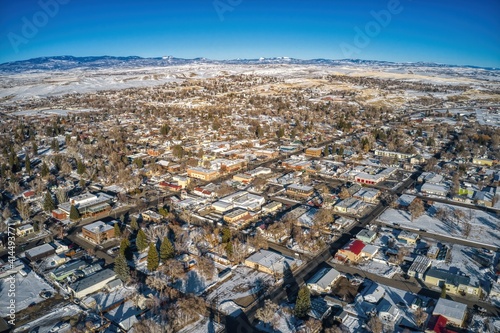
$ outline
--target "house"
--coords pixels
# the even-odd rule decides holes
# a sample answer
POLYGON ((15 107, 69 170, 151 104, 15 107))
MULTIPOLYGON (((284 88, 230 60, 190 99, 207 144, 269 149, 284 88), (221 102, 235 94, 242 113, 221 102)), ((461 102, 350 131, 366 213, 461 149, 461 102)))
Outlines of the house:
POLYGON ((384 181, 390 177, 396 170, 395 168, 387 168, 375 174, 370 173, 366 172, 360 172, 354 177, 356 182, 363 184, 374 185, 379 183, 380 182, 384 181))
POLYGON ((107 283, 115 279, 117 275, 110 269, 104 269, 92 275, 77 281, 71 284, 68 288, 75 298, 81 298, 98 291, 106 287, 107 283))
POLYGON ((183 189, 180 185, 168 182, 165 182, 163 181, 159 183, 159 187, 163 189, 165 189, 174 192, 178 192, 182 190, 183 189))
POLYGON ((142 217, 144 221, 150 221, 155 222, 157 223, 161 221, 162 217, 162 215, 151 210, 147 210, 142 213, 141 214, 142 217))
POLYGON ((495 192, 494 188, 490 188, 487 190, 479 191, 475 193, 474 200, 477 205, 479 205, 487 207, 493 207, 493 204, 495 196, 495 192))
POLYGON ((443 298, 439 298, 439 299, 435 307, 433 312, 433 316, 441 316, 447 319, 452 325, 459 327, 464 327, 466 319, 467 313, 467 305, 450 300, 443 298))
POLYGON ((301 261, 272 251, 266 250, 260 250, 249 257, 245 260, 244 264, 249 267, 263 272, 277 276, 283 276, 286 270, 292 271, 302 263, 301 261))
POLYGON ((419 278, 423 278, 424 275, 427 270, 431 265, 431 260, 425 256, 419 255, 414 260, 412 264, 408 270, 408 275, 414 277, 419 278))
POLYGON ((334 206, 334 210, 343 213, 355 215, 360 214, 367 206, 368 205, 359 200, 352 197, 350 197, 339 202, 334 206))
POLYGON ((82 236, 86 239, 96 244, 101 244, 106 241, 115 237, 115 232, 114 227, 101 221, 98 221, 91 224, 87 225, 82 228, 82 236))
POLYGON ((215 170, 208 169, 200 167, 192 167, 187 169, 187 175, 192 178, 199 179, 205 181, 211 181, 215 179, 219 176, 219 173, 215 170))
POLYGON ((327 317, 331 312, 331 308, 328 304, 323 298, 319 297, 314 297, 312 298, 311 299, 311 307, 308 313, 309 316, 317 320, 321 321, 327 317))
POLYGON ((346 259, 352 262, 357 263, 362 259, 362 255, 361 253, 365 245, 361 240, 355 239, 353 239, 341 249, 339 249, 336 255, 340 259, 346 259))
POLYGON ((427 257, 429 257, 431 259, 436 259, 438 257, 440 250, 439 246, 433 245, 428 249, 427 253, 427 257))
POLYGON ((287 187, 286 192, 289 195, 299 197, 307 198, 313 195, 314 193, 314 188, 310 186, 296 184, 292 184, 287 187))
POLYGON ((61 281, 72 275, 78 270, 85 268, 86 264, 84 261, 80 260, 75 260, 77 261, 72 261, 62 265, 51 272, 50 275, 52 278, 58 281, 61 281))
POLYGON ((48 243, 33 248, 25 252, 25 257, 32 262, 34 262, 38 260, 43 259, 52 255, 55 254, 55 247, 48 243))
POLYGON ((377 235, 376 232, 368 229, 363 229, 356 235, 356 239, 358 239, 365 243, 371 243, 375 240, 377 235))
POLYGON ((471 284, 471 280, 468 276, 451 273, 451 272, 435 268, 430 268, 425 276, 424 281, 429 284, 443 288, 445 288, 446 292, 457 295, 473 295, 477 297, 481 296, 481 287, 477 284, 471 284))
POLYGON ((307 287, 311 290, 315 291, 319 293, 326 293, 330 292, 331 288, 340 277, 342 275, 338 271, 332 268, 322 268, 312 277, 306 282, 307 287))
POLYGON ((415 245, 419 239, 420 236, 418 234, 409 232, 410 231, 402 230, 398 236, 397 237, 398 240, 404 243, 411 245, 415 245))
POLYGON ((370 203, 376 203, 378 199, 381 194, 381 191, 371 188, 361 188, 360 190, 353 194, 353 197, 362 201, 370 203))
POLYGON ((16 228, 16 236, 19 237, 24 237, 35 232, 34 228, 32 224, 26 224, 16 228))

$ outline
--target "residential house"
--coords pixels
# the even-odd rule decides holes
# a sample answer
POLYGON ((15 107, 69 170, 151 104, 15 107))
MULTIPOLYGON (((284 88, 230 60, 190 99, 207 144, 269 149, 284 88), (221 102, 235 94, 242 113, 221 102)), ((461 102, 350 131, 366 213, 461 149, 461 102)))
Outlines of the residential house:
POLYGON ((377 235, 376 232, 368 229, 363 229, 356 235, 356 239, 358 239, 362 241, 366 244, 367 243, 371 243, 375 240, 377 235))
POLYGON ((353 194, 353 197, 362 201, 370 203, 376 203, 381 194, 381 191, 371 188, 361 188, 360 190, 353 194))
POLYGON ((35 232, 34 228, 32 224, 26 224, 16 228, 16 236, 19 237, 24 237, 35 232))
POLYGON ((477 283, 472 285, 470 277, 463 275, 456 274, 440 269, 434 268, 430 268, 426 274, 424 281, 428 284, 445 288, 446 292, 451 294, 460 295, 472 295, 478 297, 481 295, 482 291, 481 287, 477 283))
POLYGON ((234 224, 241 220, 247 220, 250 216, 249 212, 247 210, 239 208, 237 208, 225 214, 223 218, 227 223, 234 224))
POLYGON ((317 157, 315 158, 321 157, 322 154, 324 150, 324 148, 316 148, 310 147, 312 148, 307 148, 305 151, 305 155, 309 157, 317 157))
POLYGON ((355 239, 353 239, 341 249, 339 249, 336 255, 337 259, 345 261, 346 259, 352 262, 356 263, 360 262, 362 258, 362 254, 361 253, 365 245, 361 240, 355 239))
POLYGON ((280 202, 275 201, 271 201, 271 202, 262 207, 262 211, 264 214, 271 213, 278 211, 282 208, 283 204, 280 202))
POLYGON ((409 232, 410 231, 402 230, 397 237, 397 239, 401 242, 411 245, 415 245, 419 239, 420 236, 418 234, 409 232))
POLYGON ((467 305, 443 298, 439 298, 437 303, 432 314, 435 316, 442 316, 448 320, 452 325, 459 327, 464 327, 467 315, 467 305))
POLYGON ((491 159, 483 158, 473 158, 472 163, 477 165, 488 166, 492 166, 494 165, 496 161, 491 159))

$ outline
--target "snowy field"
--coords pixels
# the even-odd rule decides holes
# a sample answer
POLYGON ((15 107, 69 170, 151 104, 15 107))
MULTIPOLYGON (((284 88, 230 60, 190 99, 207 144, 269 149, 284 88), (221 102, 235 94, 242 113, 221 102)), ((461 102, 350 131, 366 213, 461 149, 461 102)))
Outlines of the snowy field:
POLYGON ((232 278, 213 289, 207 297, 207 302, 212 302, 216 301, 218 304, 228 300, 236 300, 253 295, 262 290, 265 285, 269 285, 273 283, 273 279, 271 275, 257 271, 253 269, 244 266, 240 266, 232 271, 232 278))
POLYGON ((257 329, 262 332, 277 333, 292 333, 297 332, 297 328, 302 322, 302 320, 298 319, 292 315, 293 311, 293 305, 287 304, 282 304, 279 309, 276 313, 274 317, 274 324, 270 324, 264 325, 264 323, 259 321, 259 322, 256 326, 257 329))
POLYGON ((500 219, 489 213, 479 210, 466 208, 440 203, 435 203, 426 213, 413 221, 411 221, 411 216, 407 211, 392 209, 387 209, 377 220, 392 227, 394 222, 405 228, 418 230, 423 229, 430 233, 459 238, 483 244, 495 246, 500 246, 500 219), (465 238, 463 234, 463 229, 464 225, 462 221, 454 221, 451 216, 454 210, 461 210, 464 214, 464 220, 469 221, 470 217, 471 230, 470 234, 465 238), (446 221, 441 221, 435 217, 436 211, 440 208, 444 209, 448 212, 446 221))
MULTIPOLYGON (((26 277, 24 277, 19 274, 15 275, 16 283, 15 281, 16 289, 15 299, 16 301, 16 313, 28 307, 32 303, 41 303, 44 299, 38 295, 43 289, 55 293, 54 289, 37 274, 32 269, 26 277)), ((10 297, 8 297, 9 289, 9 281, 3 278, 0 282, 0 316, 5 317, 8 313, 8 306, 10 301, 10 297)))
POLYGON ((51 116, 55 115, 60 116, 66 116, 69 114, 71 114, 83 112, 91 112, 96 111, 98 110, 84 109, 73 110, 63 109, 48 109, 44 110, 32 110, 18 111, 11 114, 11 115, 18 116, 39 116, 37 117, 44 116, 51 116))
POLYGON ((190 325, 179 331, 179 333, 212 333, 216 332, 222 328, 223 326, 212 320, 208 318, 204 317, 192 325, 190 325))

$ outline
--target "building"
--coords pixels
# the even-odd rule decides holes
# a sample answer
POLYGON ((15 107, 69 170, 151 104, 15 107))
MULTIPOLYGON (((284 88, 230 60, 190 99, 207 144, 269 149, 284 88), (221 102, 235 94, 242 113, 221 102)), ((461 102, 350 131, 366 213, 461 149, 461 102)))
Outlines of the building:
POLYGON ((72 261, 62 265, 51 272, 50 275, 52 278, 58 281, 61 281, 74 274, 76 272, 75 271, 83 269, 86 265, 85 261, 79 260, 75 260, 77 261, 72 261))
POLYGON ((421 192, 426 195, 434 195, 438 196, 445 197, 448 195, 449 191, 449 187, 445 185, 441 184, 437 184, 426 182, 421 187, 421 192))
POLYGON ((249 257, 245 260, 244 264, 249 267, 278 277, 283 276, 285 271, 292 271, 302 263, 301 261, 272 251, 264 250, 260 250, 249 257))
POLYGON ((67 218, 70 214, 72 204, 75 206, 80 214, 83 218, 96 216, 102 214, 109 212, 111 209, 110 203, 113 202, 114 197, 104 193, 93 194, 91 193, 83 193, 83 194, 73 197, 67 202, 60 204, 57 209, 52 212, 53 217, 57 218, 62 220, 67 218))
POLYGON ((48 243, 33 248, 25 252, 25 257, 32 262, 48 257, 56 253, 55 251, 55 247, 48 243))
POLYGON ((467 305, 450 300, 443 298, 439 298, 437 303, 432 314, 435 316, 442 316, 448 320, 448 322, 458 327, 464 327, 466 319, 467 313, 467 305))
POLYGON ((278 211, 282 208, 283 204, 281 202, 273 201, 269 203, 262 207, 262 211, 264 214, 271 213, 278 211))
POLYGON ((104 269, 92 275, 77 281, 72 284, 68 288, 75 298, 81 298, 98 291, 106 287, 107 283, 115 279, 117 275, 110 269, 104 269))
POLYGON ((240 208, 237 208, 225 214, 223 218, 225 222, 232 224, 234 224, 238 221, 247 219, 251 216, 250 215, 248 211, 240 208))
POLYGON ((305 151, 305 155, 309 157, 317 157, 315 158, 321 157, 322 154, 324 150, 324 148, 307 148, 305 151))
POLYGON ((35 232, 33 225, 29 224, 25 224, 16 228, 16 236, 19 237, 24 237, 35 232))
POLYGON ((355 239, 353 239, 341 249, 339 249, 336 255, 337 258, 341 260, 345 261, 346 259, 352 262, 357 263, 362 259, 362 251, 365 246, 365 245, 361 240, 355 239))
POLYGON ((380 156, 394 158, 401 160, 402 159, 408 159, 414 156, 416 154, 410 154, 397 152, 391 151, 375 150, 375 154, 376 156, 380 156))
POLYGON ((106 241, 115 237, 115 232, 114 227, 101 221, 98 221, 91 224, 87 225, 82 228, 82 236, 86 239, 92 242, 97 244, 101 244, 106 241))
POLYGON ((189 177, 202 180, 205 181, 211 181, 215 179, 220 175, 217 171, 209 169, 198 167, 192 167, 187 169, 187 173, 189 177))
POLYGON ((364 242, 365 243, 372 243, 376 238, 376 232, 371 230, 366 229, 362 229, 356 236, 356 239, 358 239, 364 242))
POLYGON ((472 163, 477 165, 488 166, 492 166, 495 164, 495 160, 484 158, 473 158, 472 163))
POLYGON ((310 186, 296 184, 292 184, 288 186, 286 190, 286 194, 299 197, 307 198, 313 195, 314 193, 314 188, 310 186))
POLYGON ((423 278, 424 275, 427 270, 431 265, 431 260, 425 256, 419 255, 414 260, 412 264, 408 270, 408 275, 414 277, 419 278, 423 278))
POLYGON ((237 207, 251 211, 260 211, 261 207, 265 204, 265 198, 261 196, 244 191, 240 191, 235 193, 234 193, 220 199, 219 201, 222 202, 233 205, 233 207, 237 207))
POLYGON ((360 190, 353 194, 353 197, 362 201, 370 203, 376 203, 378 199, 381 194, 381 191, 371 188, 361 188, 360 190))
POLYGON ((435 268, 430 268, 426 274, 424 281, 431 285, 440 287, 445 289, 447 293, 464 296, 467 295, 472 295, 478 297, 481 295, 481 287, 477 284, 472 284, 470 277, 464 275, 454 274, 448 271, 443 270, 435 268))
POLYGON ((252 176, 245 173, 241 173, 233 176, 233 181, 242 183, 243 184, 248 184, 252 182, 254 178, 252 176))
POLYGON ((329 293, 331 290, 331 288, 340 277, 342 275, 338 271, 332 268, 322 268, 312 277, 305 283, 309 289, 318 293, 329 293))
POLYGON ((343 213, 355 215, 360 214, 367 206, 367 204, 359 200, 352 197, 351 197, 337 203, 334 207, 334 210, 343 213))
POLYGON ((155 222, 157 223, 161 221, 162 217, 162 215, 151 210, 147 210, 143 212, 142 211, 141 215, 144 221, 148 221, 155 222))
POLYGON ((410 231, 402 230, 398 236, 397 235, 398 240, 404 243, 411 245, 415 245, 419 239, 420 236, 418 234, 409 232, 410 231))

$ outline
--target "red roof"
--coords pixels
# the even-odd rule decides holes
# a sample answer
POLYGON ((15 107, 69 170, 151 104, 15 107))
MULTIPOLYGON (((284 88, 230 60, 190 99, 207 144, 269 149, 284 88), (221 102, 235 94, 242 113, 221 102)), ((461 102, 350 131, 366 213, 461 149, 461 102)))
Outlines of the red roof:
POLYGON ((448 321, 447 318, 441 315, 439 315, 438 314, 437 319, 434 324, 434 320, 432 320, 428 323, 433 327, 429 327, 433 332, 438 333, 445 333, 450 332, 446 327, 448 321))
POLYGON ((359 254, 365 246, 365 244, 360 240, 355 239, 357 240, 352 240, 344 249, 353 253, 356 255, 360 255, 359 254))

